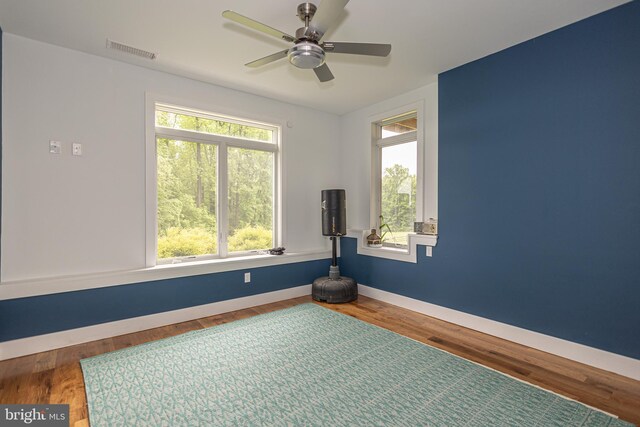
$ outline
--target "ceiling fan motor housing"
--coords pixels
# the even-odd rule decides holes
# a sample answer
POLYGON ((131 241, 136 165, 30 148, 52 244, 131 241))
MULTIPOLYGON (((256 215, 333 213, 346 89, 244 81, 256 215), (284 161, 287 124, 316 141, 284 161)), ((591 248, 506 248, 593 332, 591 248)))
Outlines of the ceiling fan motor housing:
POLYGON ((307 69, 312 69, 323 65, 325 61, 325 51, 316 43, 308 41, 301 41, 288 50, 288 58, 290 62, 298 68, 307 69))

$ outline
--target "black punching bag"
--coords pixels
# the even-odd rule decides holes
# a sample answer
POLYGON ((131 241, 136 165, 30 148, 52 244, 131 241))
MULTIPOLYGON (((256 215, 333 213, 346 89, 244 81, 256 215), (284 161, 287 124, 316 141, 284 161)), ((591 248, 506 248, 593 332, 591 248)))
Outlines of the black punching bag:
POLYGON ((322 234, 325 236, 342 236, 346 234, 346 199, 345 190, 340 189, 321 190, 322 205, 322 234))
POLYGON ((312 285, 312 298, 317 301, 332 303, 344 303, 356 300, 358 295, 357 284, 354 279, 347 277, 340 276, 340 272, 337 263, 337 241, 340 236, 346 235, 346 197, 345 190, 339 189, 321 190, 322 226, 322 235, 331 237, 332 247, 332 263, 329 269, 329 275, 315 279, 312 285))

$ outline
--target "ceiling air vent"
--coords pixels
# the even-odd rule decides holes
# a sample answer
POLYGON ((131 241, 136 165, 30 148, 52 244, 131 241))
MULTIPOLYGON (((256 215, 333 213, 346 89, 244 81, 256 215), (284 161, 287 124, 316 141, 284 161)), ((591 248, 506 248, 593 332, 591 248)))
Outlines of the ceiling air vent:
POLYGON ((107 39, 106 47, 112 49, 117 50, 122 52, 134 55, 151 60, 155 60, 158 54, 151 52, 147 51, 120 43, 107 39))

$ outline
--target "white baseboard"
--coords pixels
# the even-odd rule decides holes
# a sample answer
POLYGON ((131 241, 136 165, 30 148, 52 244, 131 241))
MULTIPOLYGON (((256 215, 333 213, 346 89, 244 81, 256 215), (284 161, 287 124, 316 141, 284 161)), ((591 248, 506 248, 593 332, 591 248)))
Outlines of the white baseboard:
POLYGON ((8 359, 83 343, 182 322, 279 301, 311 294, 311 284, 292 288, 192 307, 116 321, 42 335, 24 338, 0 343, 0 360, 8 359))
MULTIPOLYGON (((422 301, 359 284, 359 294, 369 297, 507 340, 634 379, 640 381, 640 360, 635 359, 568 341, 422 301)), ((14 340, 0 343, 0 360, 7 359, 50 350, 177 323, 307 295, 311 294, 311 284, 297 287, 161 313, 127 319, 42 335, 14 340)))
POLYGON ((359 284, 359 294, 369 297, 420 313, 491 335, 572 360, 637 380, 640 380, 640 360, 601 350, 528 330, 466 313, 396 294, 359 284))

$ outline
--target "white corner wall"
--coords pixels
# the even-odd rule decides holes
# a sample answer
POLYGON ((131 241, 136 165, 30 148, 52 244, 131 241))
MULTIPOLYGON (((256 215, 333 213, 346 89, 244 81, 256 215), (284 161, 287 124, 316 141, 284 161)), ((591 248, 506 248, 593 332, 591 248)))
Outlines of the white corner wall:
POLYGON ((234 112, 242 112, 248 118, 268 119, 293 126, 283 126, 283 178, 285 245, 292 252, 312 251, 326 248, 326 240, 321 236, 319 200, 321 189, 338 187, 345 181, 335 166, 335 154, 340 148, 340 118, 330 114, 95 56, 4 33, 3 60, 2 259, 0 282, 4 283, 22 280, 132 270, 145 267, 145 92, 197 102, 201 105, 223 106, 234 112), (48 153, 49 140, 62 141, 62 155, 53 155, 48 153), (83 143, 83 157, 73 157, 70 151, 72 142, 83 143))
POLYGON ((413 104, 420 103, 424 104, 424 115, 423 119, 424 129, 424 195, 423 218, 438 218, 437 202, 438 152, 438 86, 435 82, 420 88, 345 115, 341 117, 341 139, 344 143, 341 147, 342 177, 346 187, 348 204, 347 215, 349 228, 366 230, 371 227, 370 220, 371 153, 372 155, 371 126, 374 117, 413 104))

